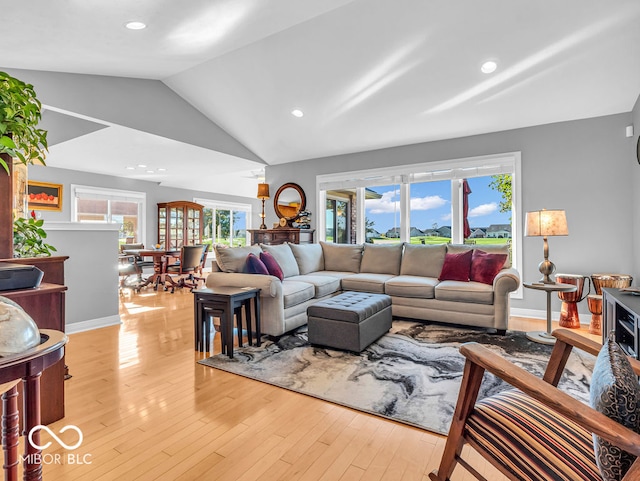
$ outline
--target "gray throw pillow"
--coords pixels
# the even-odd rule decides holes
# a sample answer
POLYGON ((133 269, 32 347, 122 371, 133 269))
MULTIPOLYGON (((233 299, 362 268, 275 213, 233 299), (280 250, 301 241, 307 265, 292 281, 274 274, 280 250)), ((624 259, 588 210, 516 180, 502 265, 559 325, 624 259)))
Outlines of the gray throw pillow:
POLYGON ((424 277, 438 278, 442 270, 444 263, 446 252, 446 244, 428 245, 414 245, 406 244, 404 247, 404 253, 402 258, 400 275, 406 275, 424 277))
POLYGON ((310 273, 324 270, 324 263, 322 247, 318 244, 288 244, 296 260, 301 275, 309 274, 310 273))
MULTIPOLYGON (((640 385, 637 377, 630 364, 624 351, 616 343, 612 332, 597 357, 593 372, 590 390, 590 403, 593 408, 626 427, 636 432, 640 432, 640 385)), ((594 446, 597 464, 604 481, 618 481, 622 479, 635 459, 635 457, 594 434, 594 446)))
POLYGON ((403 248, 403 243, 384 245, 367 244, 364 244, 364 251, 360 268, 360 272, 365 273, 387 274, 398 275, 400 271, 400 266, 403 248))
POLYGON ((282 270, 284 278, 300 275, 298 265, 290 247, 289 244, 269 245, 261 244, 260 246, 264 252, 270 253, 275 259, 282 270))
POLYGON ((242 273, 246 272, 246 262, 248 254, 252 253, 259 256, 261 250, 259 246, 250 246, 229 248, 227 247, 214 246, 215 259, 221 271, 231 273, 242 273))
POLYGON ((329 271, 348 272, 360 273, 360 266, 362 258, 363 245, 341 244, 337 244, 320 242, 323 252, 325 270, 329 271))

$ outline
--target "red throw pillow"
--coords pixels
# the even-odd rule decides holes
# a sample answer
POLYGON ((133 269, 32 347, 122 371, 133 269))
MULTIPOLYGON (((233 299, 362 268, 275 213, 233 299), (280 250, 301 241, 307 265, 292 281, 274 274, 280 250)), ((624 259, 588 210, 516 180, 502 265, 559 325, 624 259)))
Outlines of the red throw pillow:
POLYGON ((492 285, 495 277, 503 267, 507 259, 508 255, 506 254, 488 253, 477 249, 475 251, 474 249, 471 263, 470 280, 473 281, 492 285))
POLYGON ((444 264, 439 279, 440 281, 449 280, 468 282, 470 274, 473 251, 471 250, 463 253, 454 254, 446 253, 444 264))
POLYGON ((269 272, 265 264, 253 253, 249 253, 246 260, 247 272, 251 274, 260 274, 269 275, 269 272))
POLYGON ((273 256, 273 255, 267 252, 260 252, 260 260, 263 262, 267 269, 269 274, 279 278, 282 281, 284 278, 283 272, 281 268, 273 256))

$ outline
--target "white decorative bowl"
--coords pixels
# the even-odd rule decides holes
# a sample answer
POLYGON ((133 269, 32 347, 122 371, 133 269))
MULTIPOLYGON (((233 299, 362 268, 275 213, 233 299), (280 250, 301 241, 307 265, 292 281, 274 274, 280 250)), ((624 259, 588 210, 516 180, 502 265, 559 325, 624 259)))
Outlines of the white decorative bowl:
POLYGON ((6 356, 19 353, 40 345, 40 335, 39 330, 34 320, 16 303, 4 297, 0 296, 0 356, 6 356))

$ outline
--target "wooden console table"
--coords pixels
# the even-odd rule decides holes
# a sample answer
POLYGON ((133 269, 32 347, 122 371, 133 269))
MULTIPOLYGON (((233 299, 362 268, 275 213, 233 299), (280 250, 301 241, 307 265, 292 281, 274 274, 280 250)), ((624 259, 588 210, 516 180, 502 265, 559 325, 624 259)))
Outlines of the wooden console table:
POLYGON ((305 229, 282 227, 283 228, 265 229, 250 229, 249 232, 251 236, 251 245, 255 244, 278 245, 287 242, 294 244, 300 244, 313 243, 315 229, 305 229))
POLYGON ((24 387, 24 410, 22 416, 25 436, 23 462, 24 471, 23 480, 42 480, 42 468, 40 458, 41 450, 35 446, 40 446, 40 430, 34 430, 29 443, 28 436, 33 428, 42 424, 41 411, 42 404, 40 399, 41 385, 41 375, 48 367, 61 363, 67 338, 63 332, 41 328, 41 344, 24 352, 0 358, 0 386, 3 391, 2 396, 2 440, 4 456, 4 466, 5 480, 18 481, 18 469, 20 458, 18 451, 20 433, 19 428, 18 387, 16 381, 22 380, 24 387))

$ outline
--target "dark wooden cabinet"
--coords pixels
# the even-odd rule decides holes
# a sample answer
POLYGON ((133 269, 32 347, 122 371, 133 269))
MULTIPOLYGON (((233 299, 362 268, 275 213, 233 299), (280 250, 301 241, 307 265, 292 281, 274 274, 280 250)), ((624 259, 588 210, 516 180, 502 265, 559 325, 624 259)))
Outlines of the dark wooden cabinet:
MULTIPOLYGON (((39 288, 0 291, 0 295, 17 303, 33 318, 39 329, 52 329, 65 332, 65 293, 67 288, 64 284, 64 263, 68 256, 53 256, 38 258, 22 258, 2 259, 0 262, 18 263, 36 266, 44 272, 43 280, 39 288)), ((64 379, 67 371, 64 357, 44 371, 41 380, 41 391, 42 395, 41 410, 41 419, 43 424, 49 424, 64 417, 64 379)))
POLYGON ((202 243, 203 235, 203 206, 194 202, 186 201, 171 201, 173 202, 158 203, 158 234, 157 241, 161 249, 166 250, 173 250, 178 249, 184 245, 193 245, 202 243))
POLYGON ((623 349, 627 354, 637 359, 640 359, 640 297, 629 293, 624 293, 616 288, 603 288, 603 343, 607 339, 610 332, 614 330, 616 341, 623 349))
POLYGON ((313 243, 315 230, 309 229, 285 228, 265 229, 259 229, 249 230, 251 237, 251 244, 260 244, 275 245, 282 244, 286 242, 297 244, 313 243))

